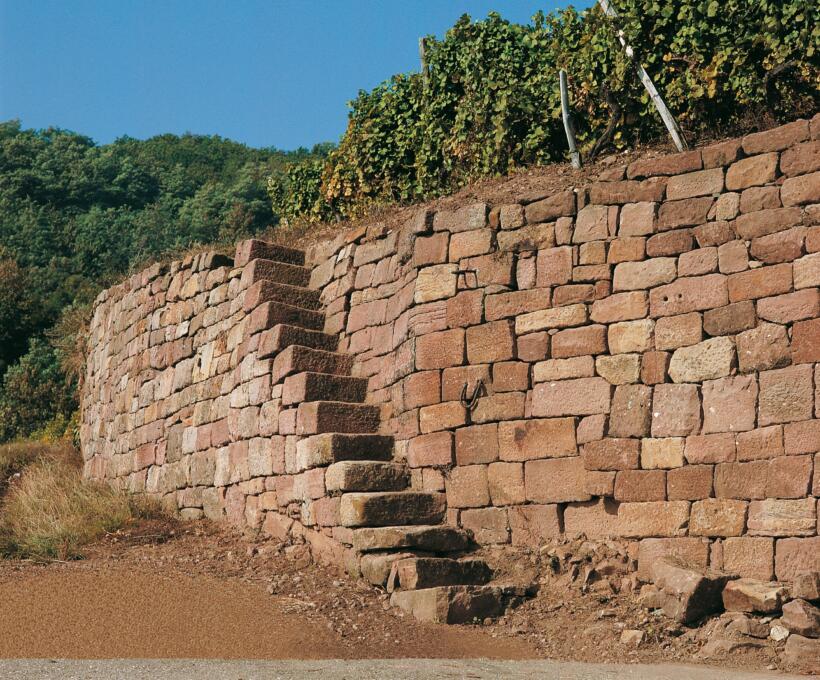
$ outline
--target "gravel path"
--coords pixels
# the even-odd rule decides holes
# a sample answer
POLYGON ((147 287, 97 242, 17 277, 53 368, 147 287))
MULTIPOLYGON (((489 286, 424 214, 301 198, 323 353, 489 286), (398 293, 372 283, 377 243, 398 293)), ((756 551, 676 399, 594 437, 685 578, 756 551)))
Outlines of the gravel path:
POLYGON ((127 678, 131 680, 190 680, 296 680, 315 678, 319 680, 410 680, 435 679, 494 680, 498 679, 527 680, 534 678, 541 680, 779 680, 796 679, 802 676, 722 670, 707 667, 668 665, 600 665, 538 661, 438 660, 422 659, 352 661, 329 660, 319 661, 233 661, 175 660, 0 660, 0 676, 6 680, 109 680, 115 678, 127 678))

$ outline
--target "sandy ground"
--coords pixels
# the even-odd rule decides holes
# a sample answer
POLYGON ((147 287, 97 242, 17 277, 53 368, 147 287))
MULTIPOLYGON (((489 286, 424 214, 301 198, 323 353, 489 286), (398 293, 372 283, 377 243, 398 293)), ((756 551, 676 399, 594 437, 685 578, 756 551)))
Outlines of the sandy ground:
MULTIPOLYGON (((389 606, 387 594, 361 581, 312 562, 304 545, 283 545, 205 522, 191 523, 157 520, 111 535, 88 549, 84 560, 40 564, 28 561, 0 560, 0 658, 61 659, 348 659, 482 659, 516 660, 549 659, 589 663, 680 664, 704 662, 696 656, 703 643, 696 630, 686 631, 650 620, 630 595, 583 591, 566 581, 567 575, 544 579, 539 596, 495 622, 469 626, 425 625, 389 606), (618 641, 622 627, 656 630, 638 648, 627 648, 618 641)), ((703 674, 679 677, 740 678, 778 670, 777 654, 769 647, 709 660, 703 674), (714 666, 737 669, 741 675, 717 675, 714 666)), ((538 576, 537 558, 517 560, 510 576, 531 579, 538 576)), ((53 677, 106 677, 104 673, 71 675, 73 666, 58 663, 53 677)), ((40 677, 13 674, 33 666, 0 666, 0 677, 40 677)), ((465 666, 451 677, 481 677, 465 666)), ((276 677, 260 666, 259 675, 235 677, 276 677)), ((593 674, 566 677, 609 678, 593 674)), ((144 677, 117 672, 115 677, 144 677)))
POLYGON ((256 585, 204 576, 190 576, 172 569, 161 575, 119 566, 83 568, 79 565, 66 569, 26 569, 13 578, 4 577, 0 585, 0 657, 100 659, 127 658, 313 659, 411 656, 445 658, 488 657, 506 659, 532 658, 536 654, 526 643, 512 639, 493 639, 481 632, 441 626, 409 625, 407 636, 388 635, 364 640, 350 640, 320 621, 295 613, 292 598, 271 596, 256 585))

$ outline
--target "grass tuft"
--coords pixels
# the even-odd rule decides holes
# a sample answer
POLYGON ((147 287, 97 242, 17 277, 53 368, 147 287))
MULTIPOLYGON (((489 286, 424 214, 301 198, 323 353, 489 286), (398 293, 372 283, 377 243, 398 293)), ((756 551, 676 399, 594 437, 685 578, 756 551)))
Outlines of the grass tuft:
POLYGON ((29 443, 0 448, 0 469, 19 469, 19 477, 11 479, 0 509, 0 554, 9 557, 23 557, 37 559, 73 559, 82 557, 82 547, 106 533, 116 530, 138 519, 159 515, 157 506, 98 482, 82 479, 77 451, 67 444, 49 445, 29 443))

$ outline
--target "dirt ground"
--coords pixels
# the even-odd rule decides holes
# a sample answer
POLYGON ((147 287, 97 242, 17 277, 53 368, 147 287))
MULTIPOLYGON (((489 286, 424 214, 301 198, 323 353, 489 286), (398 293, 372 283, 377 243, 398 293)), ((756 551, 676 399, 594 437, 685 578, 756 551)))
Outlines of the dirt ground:
POLYGON ((260 543, 223 528, 204 523, 176 525, 165 522, 151 522, 137 529, 115 534, 88 549, 85 560, 41 564, 25 561, 0 561, 0 657, 107 658, 245 658, 250 659, 395 658, 399 657, 528 659, 538 655, 527 641, 506 636, 494 638, 483 630, 421 624, 387 611, 386 598, 361 582, 311 563, 303 545, 285 550, 269 541, 260 543))
POLYGON ((299 659, 434 658, 551 659, 569 661, 640 663, 707 663, 727 668, 778 670, 775 648, 743 649, 718 659, 701 659, 698 654, 705 641, 700 630, 683 628, 636 605, 634 596, 591 583, 577 569, 550 577, 555 558, 537 554, 496 565, 509 579, 540 582, 540 594, 498 621, 469 626, 445 626, 420 623, 389 607, 386 593, 363 582, 312 562, 305 546, 270 542, 207 522, 185 523, 157 520, 111 535, 88 548, 85 559, 71 562, 0 561, 0 658, 152 658, 299 659), (646 639, 637 647, 619 643, 622 629, 643 629, 646 639))

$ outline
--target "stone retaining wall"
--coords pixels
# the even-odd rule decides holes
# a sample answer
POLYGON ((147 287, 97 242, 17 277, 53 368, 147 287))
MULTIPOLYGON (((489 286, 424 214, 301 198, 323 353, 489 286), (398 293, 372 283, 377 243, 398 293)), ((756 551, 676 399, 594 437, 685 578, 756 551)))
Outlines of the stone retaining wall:
MULTIPOLYGON (((560 533, 640 539, 641 553, 677 552, 698 563, 764 579, 789 579, 798 569, 820 569, 818 502, 820 479, 820 116, 740 139, 608 170, 595 183, 554 194, 534 192, 509 205, 472 204, 451 212, 422 209, 400 229, 390 231, 377 224, 310 249, 310 288, 320 292, 326 332, 340 337, 339 350, 354 357, 353 374, 368 379, 367 402, 380 407, 382 433, 396 436, 395 460, 408 464, 414 490, 446 492, 448 523, 470 529, 479 543, 533 546, 560 533)), ((319 474, 297 465, 297 402, 284 400, 274 353, 265 355, 260 340, 273 321, 250 297, 253 261, 240 253, 235 264, 210 254, 144 272, 99 296, 95 310, 83 400, 82 442, 88 475, 163 496, 186 516, 227 516, 275 532, 296 527, 345 547, 349 538, 319 474)))

